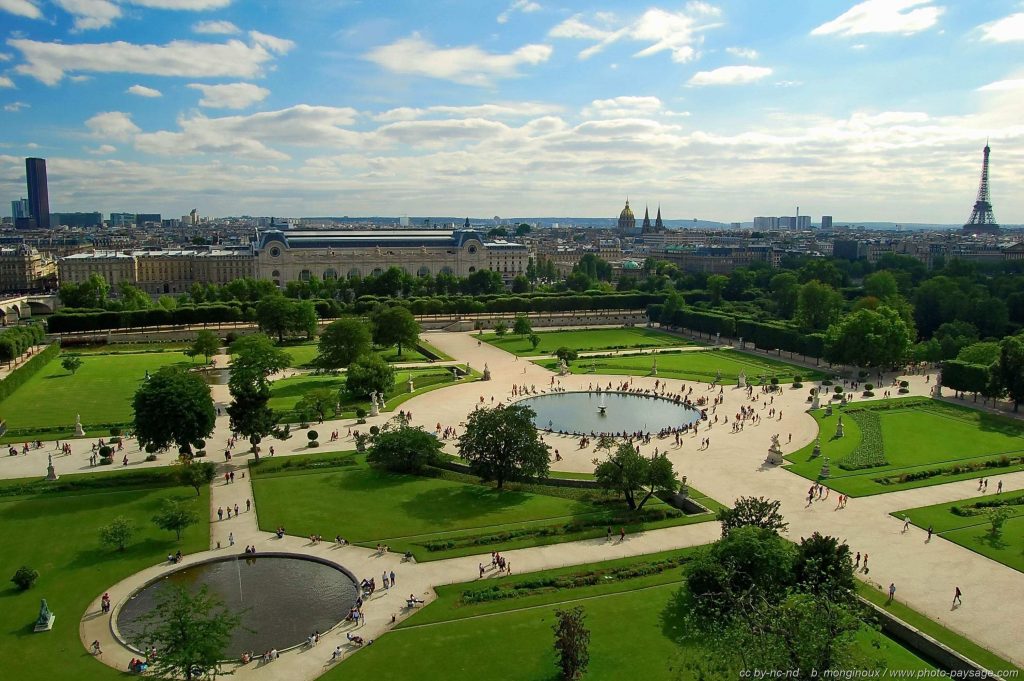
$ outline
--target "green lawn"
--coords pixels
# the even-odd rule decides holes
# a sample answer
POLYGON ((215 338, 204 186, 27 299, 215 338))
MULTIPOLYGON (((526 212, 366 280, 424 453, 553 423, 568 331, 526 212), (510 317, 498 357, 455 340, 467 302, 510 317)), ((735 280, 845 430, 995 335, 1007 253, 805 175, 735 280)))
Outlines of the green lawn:
MULTIPOLYGON (((624 504, 598 491, 532 486, 500 491, 457 474, 434 477, 392 474, 367 466, 362 456, 355 456, 348 465, 302 470, 276 463, 271 467, 252 467, 254 494, 259 505, 261 526, 269 530, 283 524, 292 535, 320 534, 326 537, 341 536, 354 543, 374 546, 379 542, 388 544, 394 552, 412 551, 420 561, 483 553, 496 548, 509 549, 605 535, 606 523, 626 525, 629 531, 712 520, 713 514, 664 518, 667 507, 657 499, 646 504, 646 522, 629 523, 624 504), (338 513, 341 507, 358 509, 358 513, 338 513)), ((693 497, 715 510, 719 505, 694 491, 693 497)), ((338 453, 316 454, 312 460, 338 458, 338 453)))
POLYGON ((28 439, 48 439, 70 437, 73 433, 76 414, 80 414, 82 423, 90 436, 109 436, 109 426, 102 427, 95 424, 125 423, 132 420, 131 401, 147 370, 152 373, 163 367, 173 365, 192 366, 194 361, 178 351, 153 353, 83 355, 82 367, 73 375, 61 367, 61 355, 55 358, 0 404, 0 416, 7 421, 8 430, 25 429, 47 429, 46 432, 4 436, 6 442, 28 439))
MULTIPOLYGON (((831 459, 829 487, 854 497, 998 474, 1022 469, 1020 459, 1024 454, 1024 425, 1007 418, 924 398, 917 397, 886 400, 834 409, 832 416, 825 418, 823 409, 812 412, 820 428, 822 455, 831 459), (862 438, 862 425, 871 423, 876 434, 866 441, 862 438), (844 438, 834 438, 839 415, 844 415, 844 438)), ((810 479, 817 479, 823 460, 812 458, 813 444, 784 457, 790 462, 788 469, 810 479)))
MULTIPOLYGON (((294 345, 286 345, 281 347, 291 356, 291 366, 297 368, 308 368, 313 366, 313 360, 318 356, 318 347, 315 341, 294 345)), ((403 353, 399 356, 396 345, 386 348, 375 348, 374 352, 389 362, 426 362, 428 358, 414 347, 403 348, 403 353)))
POLYGON ((501 337, 492 332, 481 335, 480 339, 506 351, 522 356, 550 355, 563 346, 579 351, 591 351, 684 346, 694 345, 694 342, 662 332, 641 327, 628 327, 613 329, 570 330, 554 331, 536 331, 541 340, 536 349, 532 347, 527 337, 521 337, 510 332, 501 337))
MULTIPOLYGON (((692 549, 495 579, 482 583, 494 588, 525 589, 528 595, 470 604, 463 602, 464 592, 481 589, 480 581, 438 588, 438 599, 367 648, 340 663, 323 678, 328 680, 379 675, 381 670, 393 670, 391 677, 451 681, 496 678, 511 681, 553 680, 557 678, 551 631, 556 607, 584 606, 591 634, 590 663, 585 678, 592 681, 631 679, 686 681, 698 678, 690 660, 700 645, 685 636, 678 598, 682 571, 674 562, 692 554, 692 549), (598 585, 535 590, 534 585, 548 577, 572 578, 596 573, 601 581, 598 585), (618 580, 605 573, 628 567, 647 568, 643 576, 618 580), (659 563, 668 563, 669 568, 657 570, 659 563), (396 670, 411 670, 405 675, 396 670)), ((906 649, 865 627, 861 637, 865 650, 882 659, 889 669, 927 670, 933 667, 906 649)), ((729 677, 712 675, 703 678, 711 681, 729 677)))
POLYGON ((188 348, 190 344, 183 342, 164 342, 160 343, 118 343, 87 345, 65 345, 64 349, 69 353, 82 354, 104 354, 127 353, 156 352, 179 352, 188 348))
POLYGON ((960 501, 910 509, 892 513, 897 518, 909 517, 914 525, 926 530, 930 525, 941 537, 1015 569, 1024 572, 1024 492, 1016 491, 984 496, 960 501), (975 507, 978 502, 1015 500, 1019 503, 1004 506, 1013 514, 1005 523, 999 536, 992 535, 985 506, 975 507), (968 516, 958 515, 952 511, 955 507, 972 514, 968 516))
MULTIPOLYGON (((107 680, 121 678, 126 675, 95 661, 79 640, 79 622, 89 603, 116 582, 140 570, 164 561, 167 554, 179 550, 191 554, 209 547, 209 494, 206 488, 198 498, 190 488, 157 486, 129 489, 112 488, 21 497, 0 497, 0 536, 4 537, 0 558, 0 656, 3 660, 2 678, 14 680, 46 679, 107 680), (157 529, 150 520, 166 497, 193 500, 202 522, 186 530, 180 545, 173 539, 175 534, 157 529), (139 530, 127 550, 121 554, 101 547, 98 540, 98 528, 121 514, 133 521, 139 530), (37 583, 28 592, 19 592, 8 579, 20 565, 29 565, 41 573, 37 583), (47 633, 32 633, 42 597, 56 617, 53 629, 47 633)), ((87 476, 61 476, 63 481, 87 476)))
MULTIPOLYGON (((736 385, 740 371, 745 373, 749 382, 757 384, 761 376, 778 378, 781 384, 792 383, 794 376, 800 376, 805 381, 824 379, 824 373, 779 361, 754 356, 731 350, 707 350, 660 353, 653 355, 589 358, 581 358, 570 363, 570 369, 573 374, 651 375, 655 359, 659 378, 663 378, 710 382, 720 375, 722 384, 736 385)), ((537 363, 549 369, 558 370, 558 360, 544 360, 537 363)))
MULTIPOLYGON (((327 389, 339 393, 345 384, 345 375, 302 375, 273 382, 271 386, 271 398, 269 404, 273 410, 285 413, 286 419, 299 420, 296 414, 292 413, 296 405, 308 391, 316 389, 327 389)), ((432 368, 396 369, 396 385, 385 395, 386 407, 392 409, 413 396, 448 385, 456 383, 450 367, 437 366, 432 368), (412 375, 415 391, 409 394, 407 382, 412 375)), ((356 408, 360 407, 369 410, 369 400, 355 400, 347 397, 341 402, 343 416, 352 417, 356 408)), ((460 379, 467 382, 473 378, 460 379)))

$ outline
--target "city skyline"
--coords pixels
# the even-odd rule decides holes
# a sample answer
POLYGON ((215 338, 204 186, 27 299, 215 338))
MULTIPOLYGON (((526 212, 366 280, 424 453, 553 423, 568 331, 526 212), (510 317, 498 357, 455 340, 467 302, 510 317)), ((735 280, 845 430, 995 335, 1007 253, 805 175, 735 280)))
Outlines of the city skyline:
POLYGON ((449 2, 427 8, 406 1, 384 12, 370 3, 342 2, 294 11, 287 3, 246 4, 238 0, 0 0, 6 31, 0 38, 0 190, 5 208, 25 194, 25 157, 47 157, 51 211, 141 211, 177 216, 196 206, 206 215, 393 215, 615 216, 627 194, 636 207, 661 204, 666 220, 750 221, 755 215, 824 214, 845 220, 956 224, 966 221, 977 189, 980 150, 991 139, 991 198, 1004 225, 1024 222, 1024 199, 1014 191, 1024 177, 1024 130, 1017 111, 1024 88, 1024 4, 997 0, 964 7, 939 0, 792 2, 767 8, 753 2, 665 2, 645 7, 607 1, 583 6, 524 0, 484 4, 449 2))

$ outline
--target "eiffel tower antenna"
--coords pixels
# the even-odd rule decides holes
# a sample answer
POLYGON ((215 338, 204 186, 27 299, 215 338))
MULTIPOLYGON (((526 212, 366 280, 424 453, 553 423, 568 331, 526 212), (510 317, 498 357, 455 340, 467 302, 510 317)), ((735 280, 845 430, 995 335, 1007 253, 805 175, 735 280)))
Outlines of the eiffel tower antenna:
POLYGON ((988 183, 990 147, 987 138, 983 153, 983 161, 982 170, 977 197, 969 220, 963 227, 964 233, 974 233, 997 234, 999 230, 999 226, 994 217, 988 183))

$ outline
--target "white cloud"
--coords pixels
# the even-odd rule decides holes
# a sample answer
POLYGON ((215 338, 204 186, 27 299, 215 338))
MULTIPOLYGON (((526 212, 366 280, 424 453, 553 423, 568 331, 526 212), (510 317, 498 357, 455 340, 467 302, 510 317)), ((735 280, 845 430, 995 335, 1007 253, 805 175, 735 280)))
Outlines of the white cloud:
POLYGON ((933 0, 866 0, 854 6, 838 17, 817 27, 811 31, 811 35, 829 35, 852 36, 879 33, 897 33, 909 35, 926 30, 934 26, 945 11, 945 7, 933 4, 933 0))
POLYGON ((108 144, 103 144, 95 148, 86 148, 87 152, 93 155, 105 155, 113 153, 117 151, 117 149, 115 146, 108 144))
POLYGON ((688 82, 689 85, 698 86, 744 84, 754 82, 772 74, 772 68, 747 65, 727 66, 708 71, 697 72, 688 82))
POLYGON ((295 47, 295 42, 256 31, 249 31, 250 38, 255 45, 260 45, 275 53, 282 55, 287 53, 295 47))
POLYGON ((1009 15, 996 21, 981 25, 979 28, 982 33, 982 38, 987 41, 999 43, 1024 41, 1024 12, 1009 15))
POLYGON ((30 108, 31 105, 25 102, 19 101, 15 101, 4 106, 4 111, 9 112, 18 112, 23 109, 30 108))
POLYGON ((270 90, 250 83, 238 83, 211 85, 192 83, 187 87, 198 90, 203 94, 198 104, 205 107, 212 108, 242 109, 263 100, 270 94, 270 90))
POLYGON ((68 44, 53 42, 42 42, 18 38, 7 40, 7 44, 21 52, 26 62, 15 67, 17 72, 34 77, 47 85, 54 85, 69 73, 82 72, 109 73, 129 73, 151 75, 185 77, 231 77, 252 78, 261 74, 265 64, 274 58, 272 52, 280 52, 288 41, 253 32, 252 43, 248 45, 238 40, 230 40, 225 43, 205 43, 183 40, 173 41, 164 45, 143 45, 123 42, 68 44))
POLYGON ((129 87, 126 91, 127 93, 148 98, 158 98, 162 96, 162 92, 160 90, 137 84, 129 87))
POLYGON ((122 15, 121 7, 109 0, 54 0, 55 3, 74 17, 74 31, 81 31, 104 28, 110 25, 122 15))
POLYGON ((232 0, 128 0, 131 4, 146 8, 159 9, 191 11, 205 11, 224 8, 231 4, 232 0))
POLYGON ((621 96, 609 99, 594 100, 581 111, 582 115, 587 118, 625 118, 649 116, 662 112, 662 103, 659 98, 652 96, 621 96))
POLYGON ((440 105, 422 108, 400 107, 372 115, 373 119, 380 122, 393 122, 414 120, 436 115, 459 117, 478 117, 494 119, 512 119, 539 116, 562 112, 562 106, 537 102, 510 102, 509 103, 455 106, 440 105))
POLYGON ((366 54, 365 58, 394 73, 424 76, 477 86, 489 86, 496 79, 516 76, 520 66, 544 63, 550 56, 553 50, 550 46, 539 44, 528 44, 510 53, 502 54, 489 53, 475 46, 448 48, 437 47, 414 33, 410 38, 401 39, 391 44, 377 47, 366 54))
POLYGON ((498 16, 496 20, 501 24, 507 23, 511 14, 518 12, 529 13, 537 11, 541 9, 540 4, 531 0, 513 0, 509 6, 502 12, 498 16))
POLYGON ((757 50, 751 48, 739 47, 729 47, 725 49, 728 54, 745 59, 752 60, 759 58, 759 54, 757 50))
POLYGON ((193 32, 201 34, 233 35, 240 33, 241 30, 236 25, 229 21, 219 20, 200 21, 192 26, 193 32))
POLYGON ((103 139, 112 139, 120 141, 127 141, 140 132, 140 128, 131 120, 130 114, 117 111, 98 113, 84 122, 92 136, 103 139))
POLYGON ((29 0, 0 0, 0 11, 5 11, 12 14, 32 19, 37 19, 42 18, 42 14, 37 5, 29 0))
POLYGON ((8 53, 4 53, 0 52, 0 62, 4 62, 9 61, 13 59, 13 55, 12 55, 8 53))
POLYGON ((6 76, 0 76, 0 88, 14 88, 15 86, 14 82, 10 78, 6 76))
POLYGON ((1019 78, 1015 79, 1006 79, 990 83, 978 88, 978 91, 1005 91, 1024 90, 1024 78, 1019 78))
POLYGON ((606 13, 595 14, 592 20, 585 20, 582 14, 575 15, 552 28, 549 37, 597 41, 578 53, 579 59, 587 59, 615 43, 624 40, 647 43, 649 45, 635 53, 633 57, 644 57, 668 50, 673 61, 683 63, 696 59, 698 55, 697 48, 703 41, 703 32, 722 25, 718 23, 702 23, 720 14, 718 8, 703 2, 691 2, 681 11, 671 12, 656 8, 647 9, 639 18, 626 23, 618 22, 614 16, 606 13))

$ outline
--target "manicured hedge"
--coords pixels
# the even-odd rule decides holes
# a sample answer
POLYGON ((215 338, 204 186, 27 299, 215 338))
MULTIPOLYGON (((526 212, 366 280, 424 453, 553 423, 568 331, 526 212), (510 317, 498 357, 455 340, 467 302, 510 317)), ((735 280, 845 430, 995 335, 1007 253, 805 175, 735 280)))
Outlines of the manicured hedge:
POLYGON ((61 348, 57 342, 49 345, 43 350, 28 360, 20 367, 16 369, 0 382, 0 402, 9 397, 13 392, 27 381, 47 364, 58 356, 61 348))

